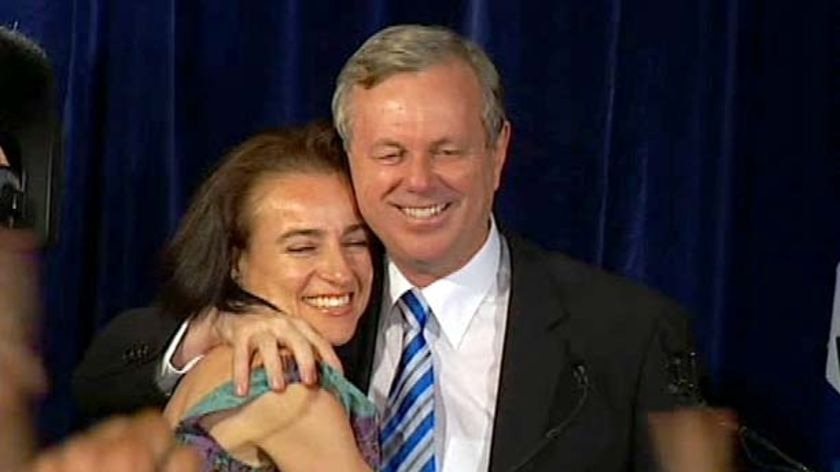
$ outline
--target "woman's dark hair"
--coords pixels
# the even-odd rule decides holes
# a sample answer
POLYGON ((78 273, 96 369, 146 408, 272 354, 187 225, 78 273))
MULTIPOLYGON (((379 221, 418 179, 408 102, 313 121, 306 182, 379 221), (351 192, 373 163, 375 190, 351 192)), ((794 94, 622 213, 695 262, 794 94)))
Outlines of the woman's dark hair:
POLYGON ((247 139, 230 151, 196 193, 173 238, 164 252, 164 283, 161 293, 160 303, 163 311, 181 320, 197 315, 212 307, 229 312, 241 312, 256 304, 274 307, 269 303, 241 288, 231 277, 231 270, 249 241, 250 213, 247 207, 250 195, 257 183, 267 176, 294 173, 310 173, 339 174, 349 178, 348 164, 339 139, 332 126, 324 122, 316 122, 302 127, 288 127, 262 132, 247 139))

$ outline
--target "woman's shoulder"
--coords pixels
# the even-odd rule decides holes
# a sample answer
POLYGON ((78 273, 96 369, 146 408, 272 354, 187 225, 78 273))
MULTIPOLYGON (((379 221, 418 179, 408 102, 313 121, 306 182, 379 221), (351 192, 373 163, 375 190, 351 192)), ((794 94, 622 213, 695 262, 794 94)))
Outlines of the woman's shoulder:
POLYGON ((208 426, 208 431, 227 451, 239 451, 243 444, 257 445, 269 454, 279 466, 288 460, 311 460, 321 454, 300 454, 315 444, 351 461, 359 458, 356 438, 361 441, 362 455, 369 464, 375 464, 379 458, 376 449, 376 413, 372 402, 336 370, 324 364, 320 364, 320 382, 310 387, 301 383, 295 362, 283 362, 286 385, 283 390, 275 391, 270 388, 265 370, 255 365, 251 375, 249 394, 245 398, 235 395, 230 381, 233 352, 229 347, 212 351, 198 363, 178 388, 167 410, 167 418, 174 423, 200 421, 208 426))
POLYGON ((352 423, 350 414, 337 396, 321 386, 308 386, 301 383, 291 383, 282 391, 265 393, 244 408, 224 426, 240 432, 247 431, 251 442, 259 446, 281 470, 371 470, 369 466, 377 464, 378 459, 368 460, 368 444, 360 450, 356 431, 352 423))
MULTIPOLYGON (((281 391, 267 390, 249 405, 250 414, 254 415, 253 421, 282 424, 286 421, 293 421, 312 414, 324 418, 371 417, 375 416, 375 407, 365 394, 350 382, 338 371, 326 364, 320 364, 319 383, 315 385, 306 385, 300 382, 296 364, 292 361, 283 363, 286 369, 286 387, 281 391)), ((252 388, 260 388, 253 383, 255 378, 260 378, 260 372, 252 376, 252 388)))
POLYGON ((166 407, 164 414, 171 424, 175 425, 182 419, 186 412, 210 393, 232 379, 233 349, 227 346, 218 346, 211 350, 194 365, 187 374, 183 376, 166 407))
POLYGON ((229 346, 225 345, 221 345, 210 350, 190 371, 188 376, 202 381, 208 378, 224 381, 232 379, 233 349, 229 346))
POLYGON ((328 424, 335 420, 342 419, 346 420, 347 414, 339 400, 333 395, 318 386, 308 386, 301 383, 293 383, 288 385, 281 391, 268 391, 252 401, 236 415, 239 420, 250 425, 252 429, 262 431, 259 436, 268 435, 301 422, 316 421, 323 421, 328 424))

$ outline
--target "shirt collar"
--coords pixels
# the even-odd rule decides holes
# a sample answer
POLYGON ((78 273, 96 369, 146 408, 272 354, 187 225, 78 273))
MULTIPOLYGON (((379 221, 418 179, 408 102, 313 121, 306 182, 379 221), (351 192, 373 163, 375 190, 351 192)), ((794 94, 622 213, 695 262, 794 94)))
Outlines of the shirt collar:
MULTIPOLYGON (((420 291, 431 309, 434 318, 451 345, 457 348, 478 308, 495 283, 500 260, 501 246, 500 235, 493 218, 491 216, 491 226, 486 241, 476 254, 461 268, 445 277, 437 280, 420 291)), ((391 260, 387 258, 388 284, 388 292, 390 296, 390 308, 407 291, 414 287, 391 260)), ((395 313, 396 309, 388 312, 395 313)))

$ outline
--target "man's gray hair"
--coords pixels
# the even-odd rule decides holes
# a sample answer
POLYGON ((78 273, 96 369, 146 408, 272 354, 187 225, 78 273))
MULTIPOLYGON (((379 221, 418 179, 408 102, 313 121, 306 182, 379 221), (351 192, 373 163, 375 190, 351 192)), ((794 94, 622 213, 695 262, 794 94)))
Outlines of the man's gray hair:
POLYGON ((370 89, 395 74, 407 72, 417 72, 455 59, 464 61, 474 72, 481 86, 484 104, 482 118, 488 146, 493 146, 506 120, 502 87, 499 74, 485 52, 475 43, 446 28, 435 26, 411 25, 398 25, 383 29, 368 39, 349 59, 339 74, 332 100, 332 112, 335 125, 347 149, 351 140, 350 93, 355 85, 370 89))

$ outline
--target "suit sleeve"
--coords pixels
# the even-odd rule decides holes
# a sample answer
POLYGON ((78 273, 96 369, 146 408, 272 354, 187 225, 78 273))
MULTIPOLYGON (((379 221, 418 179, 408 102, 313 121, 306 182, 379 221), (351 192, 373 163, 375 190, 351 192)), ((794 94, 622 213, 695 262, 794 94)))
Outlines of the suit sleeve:
POLYGON ((690 327, 688 314, 675 304, 669 303, 658 319, 648 344, 637 393, 635 447, 635 470, 658 470, 654 460, 647 417, 648 412, 667 411, 685 407, 702 406, 703 402, 700 386, 698 362, 690 327))
POLYGON ((74 373, 73 380, 74 395, 79 406, 86 415, 94 418, 119 413, 128 413, 144 407, 161 407, 167 400, 167 395, 158 388, 156 379, 167 344, 178 328, 178 322, 173 318, 161 313, 156 308, 141 308, 123 312, 114 319, 97 335, 74 373))

